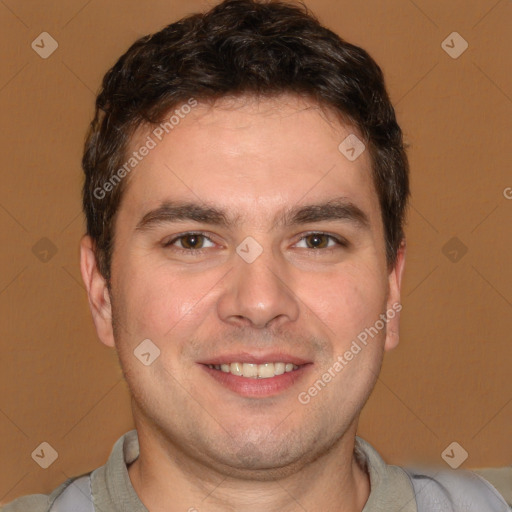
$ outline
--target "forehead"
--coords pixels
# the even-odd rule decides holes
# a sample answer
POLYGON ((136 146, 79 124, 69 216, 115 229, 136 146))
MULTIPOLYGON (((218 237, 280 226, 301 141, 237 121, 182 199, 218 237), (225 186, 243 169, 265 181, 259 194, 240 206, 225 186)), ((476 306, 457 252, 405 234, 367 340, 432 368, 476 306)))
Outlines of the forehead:
MULTIPOLYGON (((269 215, 287 204, 315 202, 341 196, 366 211, 370 219, 378 213, 378 202, 371 175, 371 165, 368 151, 364 151, 356 160, 351 161, 340 151, 339 146, 346 138, 360 135, 354 127, 342 123, 335 114, 305 99, 291 95, 271 98, 225 98, 213 104, 197 103, 195 107, 180 110, 180 106, 175 107, 173 123, 141 127, 132 138, 127 157, 150 141, 151 148, 128 177, 120 209, 137 216, 169 200, 187 200, 221 207, 237 213, 237 218, 247 220, 257 213, 271 221, 269 215)), ((170 119, 172 112, 164 117, 164 123, 170 119)))

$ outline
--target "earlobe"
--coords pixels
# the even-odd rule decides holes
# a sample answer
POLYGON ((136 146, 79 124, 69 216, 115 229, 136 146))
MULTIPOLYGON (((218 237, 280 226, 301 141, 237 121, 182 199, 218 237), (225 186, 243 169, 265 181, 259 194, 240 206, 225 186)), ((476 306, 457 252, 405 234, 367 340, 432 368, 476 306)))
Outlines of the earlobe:
POLYGON ((400 313, 402 306, 400 301, 401 297, 401 291, 402 279, 405 266, 406 243, 404 238, 398 249, 395 263, 389 275, 389 294, 387 304, 387 310, 388 320, 386 328, 386 338, 384 348, 387 351, 395 349, 399 342, 399 327, 400 313))
POLYGON ((96 330, 101 342, 108 346, 115 347, 112 325, 112 314, 110 296, 106 281, 99 271, 94 250, 94 243, 90 236, 86 235, 82 237, 80 244, 80 264, 82 277, 87 291, 89 304, 96 330))

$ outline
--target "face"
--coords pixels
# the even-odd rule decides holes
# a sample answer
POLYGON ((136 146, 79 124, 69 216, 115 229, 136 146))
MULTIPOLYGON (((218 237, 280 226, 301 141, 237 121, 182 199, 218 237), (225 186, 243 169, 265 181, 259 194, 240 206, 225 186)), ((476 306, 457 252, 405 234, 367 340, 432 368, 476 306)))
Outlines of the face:
POLYGON ((337 147, 355 129, 343 125, 311 103, 288 95, 273 99, 222 100, 213 107, 198 104, 160 141, 153 131, 139 131, 132 141, 132 152, 151 137, 157 143, 131 173, 115 222, 111 296, 96 268, 87 236, 82 243, 82 269, 99 338, 107 345, 115 347, 133 398, 135 422, 205 465, 239 471, 301 466, 334 446, 348 433, 355 434, 358 416, 375 383, 384 352, 397 344, 400 277, 403 266, 402 250, 393 269, 387 267, 383 227, 367 150, 352 162, 337 147))

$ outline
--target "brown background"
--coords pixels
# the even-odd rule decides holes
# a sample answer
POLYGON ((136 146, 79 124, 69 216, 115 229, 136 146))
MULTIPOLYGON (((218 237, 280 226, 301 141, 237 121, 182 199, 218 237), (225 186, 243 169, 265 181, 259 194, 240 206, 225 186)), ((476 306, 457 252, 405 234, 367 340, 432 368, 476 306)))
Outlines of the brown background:
MULTIPOLYGON (((358 434, 370 441, 390 463, 401 464, 424 458, 442 464, 441 452, 454 440, 470 453, 462 468, 512 465, 512 388, 511 384, 512 328, 512 200, 505 199, 504 190, 512 186, 510 153, 512 80, 510 73, 512 2, 506 0, 438 1, 417 0, 365 1, 307 0, 307 4, 333 31, 368 50, 381 65, 410 149, 413 197, 407 230, 409 246, 404 287, 401 344, 387 355, 379 382, 362 415, 358 434), (440 45, 451 32, 458 31, 470 46, 457 60, 450 57, 440 45)), ((0 227, 1 394, 0 399, 0 502, 7 502, 22 494, 50 491, 70 476, 90 471, 105 462, 117 437, 133 427, 127 390, 113 351, 97 341, 79 271, 78 241, 85 228, 80 208, 81 152, 85 130, 93 111, 94 94, 104 73, 135 39, 193 11, 202 10, 216 2, 156 0, 152 2, 81 0, 54 2, 4 0, 0 2, 0 34, 2 62, 0 69, 1 152, 0 227), (31 453, 44 440, 58 451, 58 460, 45 471, 32 460, 31 453), (40 58, 30 44, 44 30, 58 40, 59 48, 47 59, 40 58)))

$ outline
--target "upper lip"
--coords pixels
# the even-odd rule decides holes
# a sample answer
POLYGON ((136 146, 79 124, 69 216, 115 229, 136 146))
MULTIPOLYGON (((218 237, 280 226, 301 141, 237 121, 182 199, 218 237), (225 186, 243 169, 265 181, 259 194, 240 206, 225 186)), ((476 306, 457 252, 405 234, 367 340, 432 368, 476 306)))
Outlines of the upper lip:
POLYGON ((304 364, 311 363, 311 361, 297 356, 282 352, 253 353, 245 352, 239 352, 235 353, 229 353, 212 357, 198 362, 201 364, 205 364, 218 365, 231 363, 233 362, 254 364, 275 363, 279 362, 292 363, 298 366, 304 364))

